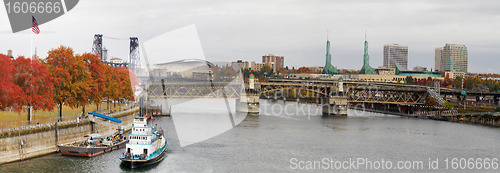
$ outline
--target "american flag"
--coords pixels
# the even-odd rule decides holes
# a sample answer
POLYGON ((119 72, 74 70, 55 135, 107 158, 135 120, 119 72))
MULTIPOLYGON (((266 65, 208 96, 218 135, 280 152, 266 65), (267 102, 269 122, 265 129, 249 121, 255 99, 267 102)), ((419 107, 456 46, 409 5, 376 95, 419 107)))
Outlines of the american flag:
POLYGON ((33 15, 32 18, 32 30, 35 34, 39 34, 40 32, 40 30, 39 30, 37 22, 35 18, 34 17, 33 15))

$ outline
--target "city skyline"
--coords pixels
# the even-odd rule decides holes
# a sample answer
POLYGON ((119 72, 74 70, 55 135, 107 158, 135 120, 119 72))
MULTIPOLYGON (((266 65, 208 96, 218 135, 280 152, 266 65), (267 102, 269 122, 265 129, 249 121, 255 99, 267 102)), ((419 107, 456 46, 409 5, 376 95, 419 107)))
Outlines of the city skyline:
MULTIPOLYGON (((71 47, 78 53, 91 52, 93 35, 99 33, 107 37, 120 38, 138 37, 140 44, 165 32, 193 24, 195 24, 206 60, 230 62, 239 59, 258 62, 262 55, 271 53, 288 57, 285 66, 324 66, 324 46, 326 30, 330 31, 329 38, 331 45, 332 65, 344 69, 359 69, 363 62, 363 32, 367 29, 370 45, 370 64, 375 67, 383 65, 383 44, 400 43, 410 47, 408 67, 423 66, 430 68, 434 67, 435 48, 448 43, 467 45, 469 53, 468 71, 480 73, 500 73, 500 69, 496 68, 500 61, 500 51, 496 44, 500 39, 499 33, 495 31, 500 25, 494 22, 500 18, 500 1, 442 1, 438 2, 428 1, 411 2, 377 1, 330 2, 324 1, 314 3, 249 1, 244 2, 219 1, 198 3, 180 2, 155 2, 139 4, 135 1, 82 1, 68 13, 52 21, 39 26, 41 33, 33 38, 33 44, 38 50, 38 55, 44 58, 48 50, 64 45, 71 47), (439 16, 455 16, 443 20, 439 16), (394 20, 386 21, 389 16, 394 20), (401 14, 394 17, 394 13, 401 14)), ((28 56, 30 48, 30 29, 12 35, 5 9, 0 7, 0 22, 6 23, 0 27, 0 36, 8 42, 1 43, 0 53, 6 54, 8 49, 12 49, 14 56, 21 55, 28 56)), ((108 50, 108 57, 117 57, 128 60, 128 41, 103 38, 103 44, 108 50)))

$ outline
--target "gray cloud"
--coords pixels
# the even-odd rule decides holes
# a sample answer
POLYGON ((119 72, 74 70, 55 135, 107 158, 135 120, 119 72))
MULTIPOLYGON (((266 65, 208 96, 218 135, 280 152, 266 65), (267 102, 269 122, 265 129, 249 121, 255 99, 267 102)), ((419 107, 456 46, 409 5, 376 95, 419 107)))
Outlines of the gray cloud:
MULTIPOLYGON (((434 48, 449 43, 466 44, 469 52, 469 71, 478 72, 500 72, 495 66, 499 65, 500 49, 498 45, 500 34, 497 30, 500 26, 500 2, 495 0, 465 1, 401 1, 397 0, 373 1, 268 1, 143 1, 120 0, 96 1, 88 0, 80 2, 73 10, 55 20, 40 26, 41 34, 35 37, 34 42, 43 58, 45 52, 62 44, 72 47, 79 53, 91 51, 93 35, 98 32, 110 37, 128 38, 136 35, 141 43, 161 34, 192 24, 196 25, 206 59, 216 61, 233 61, 239 59, 254 61, 260 61, 263 54, 285 55, 285 66, 323 66, 326 49, 326 30, 330 31, 330 39, 332 46, 332 61, 337 68, 360 69, 362 65, 364 31, 368 30, 369 52, 372 67, 382 65, 382 50, 384 44, 398 43, 409 46, 409 68, 419 65, 434 68, 434 48), (44 31, 54 31, 54 34, 44 34, 44 31)), ((1 34, 1 39, 9 41, 0 43, 4 53, 9 49, 13 49, 15 54, 29 54, 30 36, 26 32, 19 34, 1 34)), ((110 51, 110 55, 128 59, 128 41, 117 41, 104 38, 104 44, 110 51)), ((10 31, 6 12, 3 8, 0 12, 0 22, 7 25, 0 25, 0 31, 10 31)))

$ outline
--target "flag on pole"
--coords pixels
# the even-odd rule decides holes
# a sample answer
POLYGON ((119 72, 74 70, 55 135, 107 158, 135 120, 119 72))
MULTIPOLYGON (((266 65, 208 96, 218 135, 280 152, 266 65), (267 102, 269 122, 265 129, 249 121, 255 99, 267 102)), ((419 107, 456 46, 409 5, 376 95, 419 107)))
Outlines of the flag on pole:
POLYGON ((35 18, 34 17, 33 15, 32 18, 32 30, 35 34, 39 34, 40 32, 40 30, 39 30, 37 22, 35 18))

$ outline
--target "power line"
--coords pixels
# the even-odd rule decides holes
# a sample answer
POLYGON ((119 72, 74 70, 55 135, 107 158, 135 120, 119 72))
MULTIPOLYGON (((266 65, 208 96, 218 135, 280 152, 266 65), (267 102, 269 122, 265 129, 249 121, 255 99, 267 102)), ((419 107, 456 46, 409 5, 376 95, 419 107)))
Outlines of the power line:
POLYGON ((113 37, 101 36, 108 39, 119 40, 129 40, 129 38, 117 38, 113 37))

